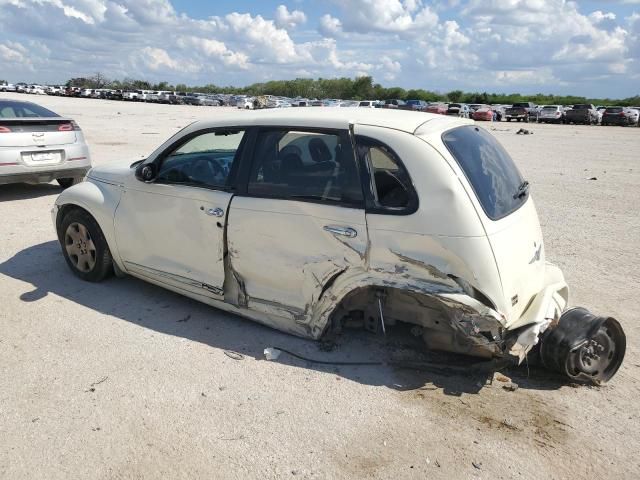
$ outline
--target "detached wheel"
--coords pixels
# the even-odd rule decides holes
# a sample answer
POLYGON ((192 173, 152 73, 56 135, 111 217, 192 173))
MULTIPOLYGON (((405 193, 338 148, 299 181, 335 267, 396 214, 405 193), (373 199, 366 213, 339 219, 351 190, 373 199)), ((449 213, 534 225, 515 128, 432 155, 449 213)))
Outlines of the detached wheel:
POLYGON ((615 374, 621 365, 625 355, 626 347, 626 337, 620 323, 612 317, 599 317, 582 308, 573 308, 563 313, 556 327, 544 333, 541 339, 540 352, 543 363, 546 367, 566 375, 574 381, 586 383, 600 384, 609 381, 615 374))
POLYGON ((83 178, 79 177, 75 177, 73 178, 60 178, 56 180, 59 185, 64 189, 65 189, 82 182, 83 178))
POLYGON ((112 257, 103 233, 94 218, 84 210, 74 209, 63 218, 58 231, 58 236, 66 262, 76 276, 86 281, 95 282, 100 282, 113 272, 113 264, 112 257))

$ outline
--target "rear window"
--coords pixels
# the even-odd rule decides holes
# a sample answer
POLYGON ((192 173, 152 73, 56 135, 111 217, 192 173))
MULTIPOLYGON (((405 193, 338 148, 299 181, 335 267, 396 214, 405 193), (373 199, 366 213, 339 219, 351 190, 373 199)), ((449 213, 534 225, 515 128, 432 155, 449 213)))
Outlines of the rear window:
POLYGON ((32 103, 15 101, 0 101, 0 118, 6 119, 23 118, 58 117, 60 116, 51 111, 32 103))
POLYGON ((524 181, 513 161, 507 152, 494 137, 484 130, 473 126, 464 126, 449 131, 442 135, 442 139, 447 148, 463 170, 486 214, 491 220, 499 220, 516 210, 525 203, 528 197, 527 189, 520 191, 524 181))
POLYGON ((619 113, 623 112, 623 108, 619 107, 609 107, 611 108, 607 108, 606 111, 608 113, 619 113))

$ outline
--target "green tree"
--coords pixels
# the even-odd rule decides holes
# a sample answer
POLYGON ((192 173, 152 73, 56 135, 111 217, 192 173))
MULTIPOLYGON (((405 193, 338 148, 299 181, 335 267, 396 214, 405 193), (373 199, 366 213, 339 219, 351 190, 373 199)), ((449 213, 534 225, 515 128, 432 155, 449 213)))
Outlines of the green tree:
POLYGON ((355 79, 352 84, 351 98, 361 100, 371 99, 373 95, 373 78, 370 76, 362 76, 355 79))
POLYGON ((452 102, 460 102, 464 94, 465 93, 460 90, 453 90, 455 91, 448 92, 446 96, 452 102))

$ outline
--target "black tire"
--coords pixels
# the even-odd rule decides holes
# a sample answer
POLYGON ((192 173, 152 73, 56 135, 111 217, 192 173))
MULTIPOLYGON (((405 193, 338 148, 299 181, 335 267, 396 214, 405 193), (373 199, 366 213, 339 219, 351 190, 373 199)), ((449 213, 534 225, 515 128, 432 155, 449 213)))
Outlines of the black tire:
POLYGON ((511 118, 507 118, 506 120, 507 122, 511 122, 511 118))
POLYGON ((78 177, 74 177, 72 178, 60 178, 56 180, 59 185, 64 189, 65 189, 82 182, 84 178, 78 177))
MULTIPOLYGON (((60 223, 58 230, 58 237, 65 260, 74 274, 83 280, 91 282, 99 282, 110 276, 113 272, 113 261, 110 251, 103 233, 95 219, 87 212, 79 208, 75 208, 66 214, 60 223), (69 253, 70 249, 74 248, 75 243, 68 233, 70 231, 76 230, 76 226, 81 226, 85 228, 88 233, 88 238, 92 245, 94 251, 88 254, 92 257, 93 265, 89 268, 82 269, 79 267, 80 259, 69 253)), ((85 252, 92 249, 87 247, 88 241, 85 245, 85 252)))

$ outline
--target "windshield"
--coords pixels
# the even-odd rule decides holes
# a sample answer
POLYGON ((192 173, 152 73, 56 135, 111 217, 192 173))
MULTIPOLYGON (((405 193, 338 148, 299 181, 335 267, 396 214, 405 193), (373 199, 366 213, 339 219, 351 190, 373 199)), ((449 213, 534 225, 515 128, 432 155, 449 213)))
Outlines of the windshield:
POLYGON ((60 117, 57 114, 38 105, 29 102, 11 101, 0 101, 0 118, 6 119, 21 118, 37 118, 60 117))
POLYGON ((463 170, 484 210, 488 217, 493 220, 498 220, 518 209, 528 198, 528 183, 524 182, 523 178, 508 153, 494 137, 484 130, 474 126, 462 126, 449 131, 443 134, 442 139, 446 147, 463 170))

